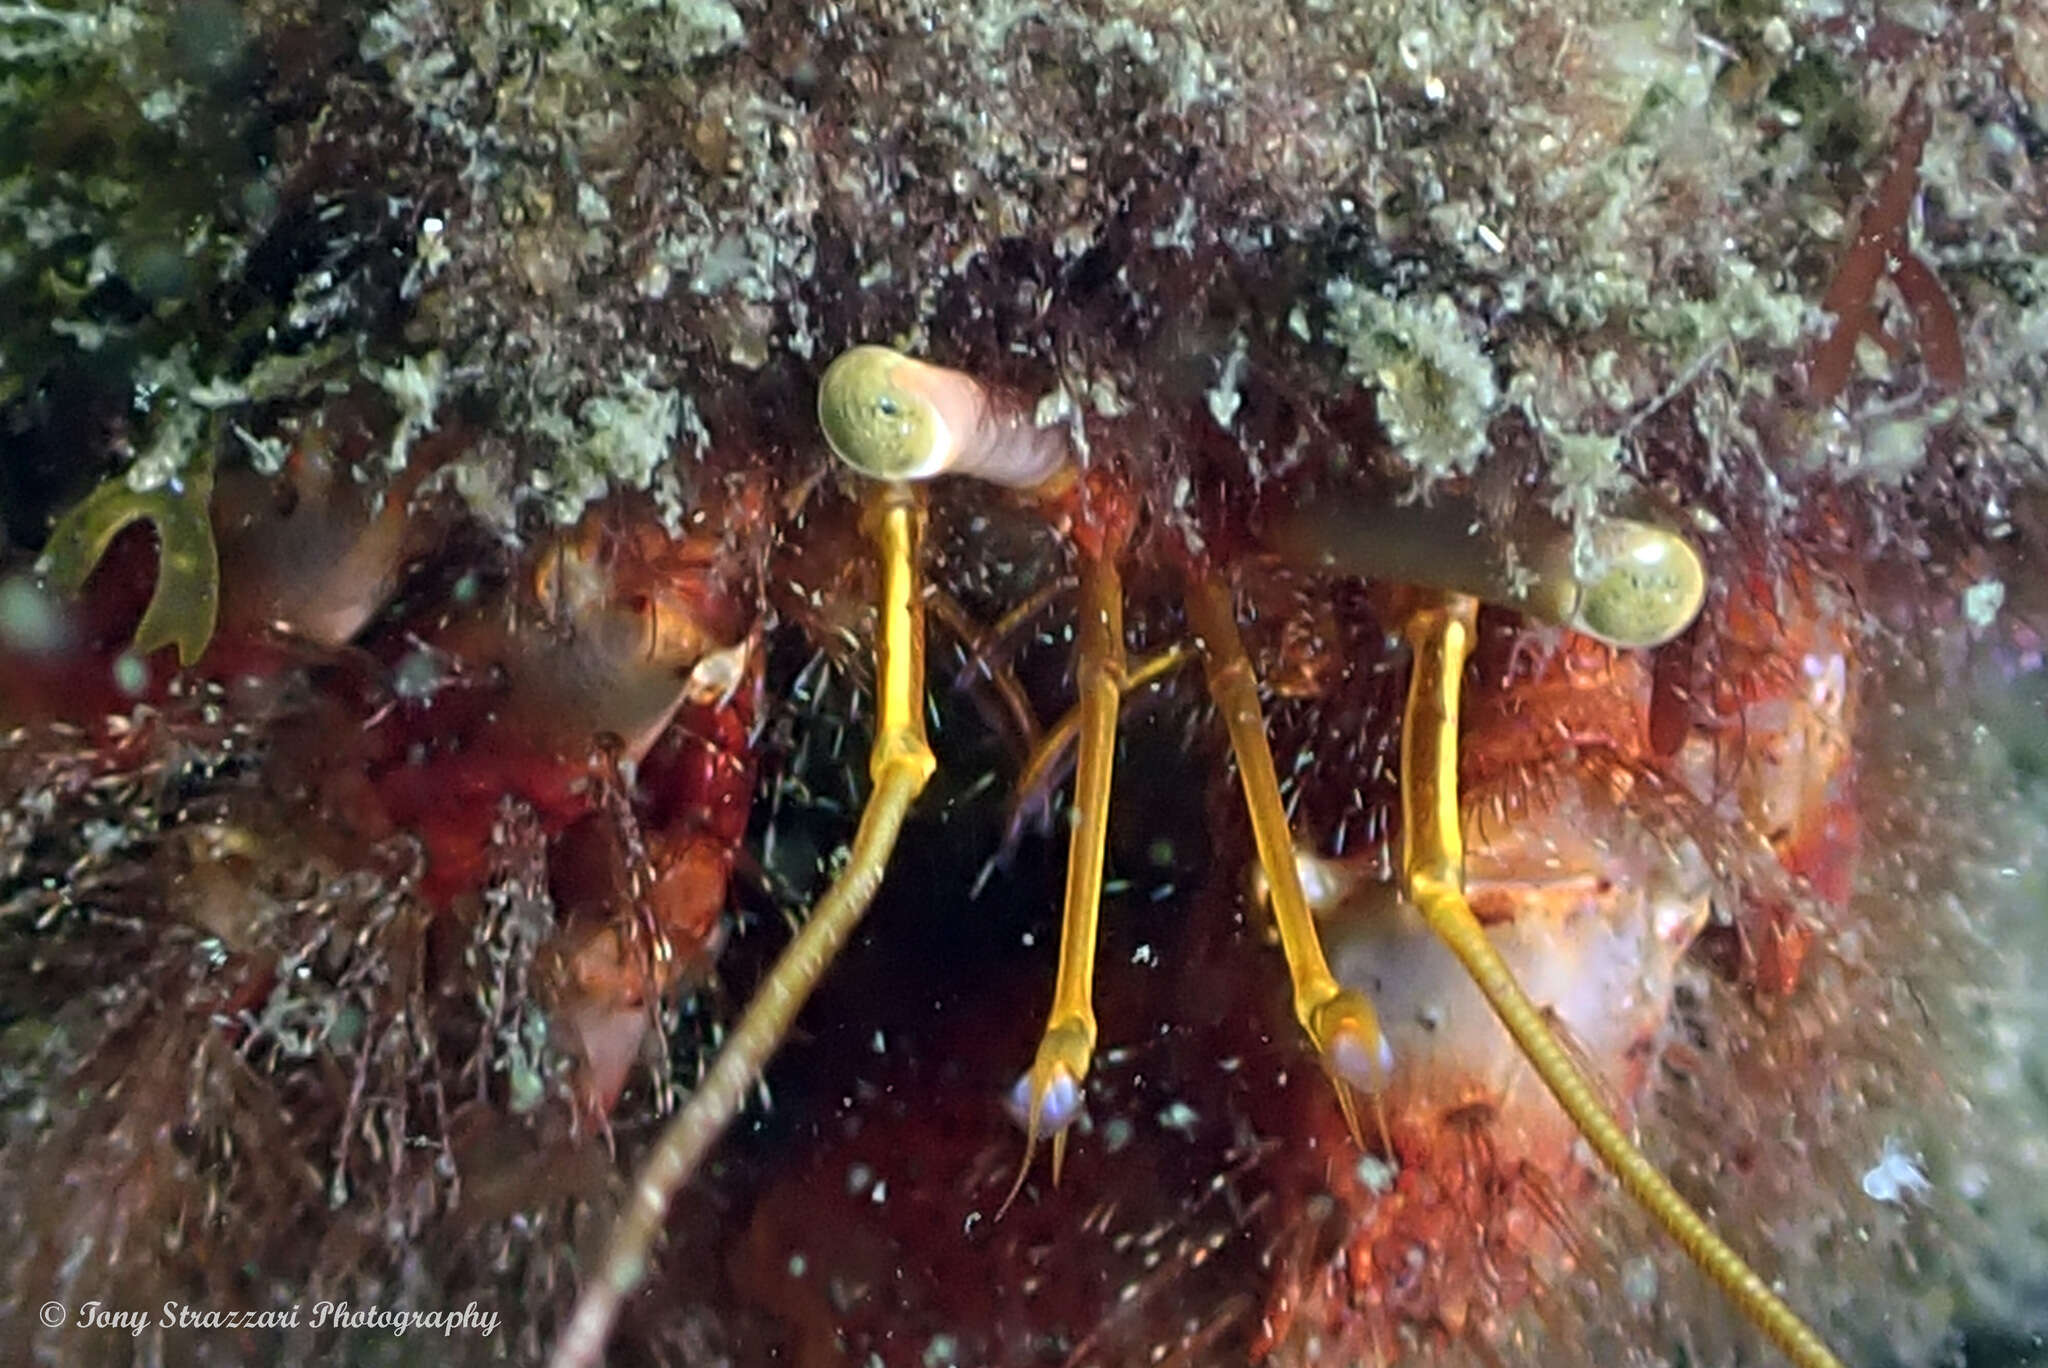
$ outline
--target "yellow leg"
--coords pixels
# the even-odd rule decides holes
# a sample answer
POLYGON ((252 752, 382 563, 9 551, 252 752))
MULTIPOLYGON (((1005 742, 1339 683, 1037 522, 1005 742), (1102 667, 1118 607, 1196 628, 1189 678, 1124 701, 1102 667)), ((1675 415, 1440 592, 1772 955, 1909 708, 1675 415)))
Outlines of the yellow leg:
MULTIPOLYGON (((1073 745, 1081 727, 1083 708, 1078 706, 1065 714, 1036 741, 1015 784, 1016 795, 1025 800, 1047 787, 1049 778, 1065 753, 1073 745)), ((1144 660, 1129 672, 1120 690, 1120 696, 1130 696, 1147 685, 1176 671, 1191 657, 1185 647, 1177 645, 1144 660)), ((1012 808, 1012 821, 1019 808, 1012 808)))
POLYGON ((1798 1368, 1843 1368, 1825 1344, 1711 1229, 1629 1139, 1498 955, 1465 901, 1457 768, 1460 688, 1476 616, 1476 601, 1456 594, 1436 596, 1411 613, 1405 628, 1414 660, 1402 741, 1402 875, 1409 898, 1463 965, 1533 1067, 1591 1147, 1630 1193, 1754 1324, 1769 1336, 1798 1368))
POLYGON ((1120 575, 1111 559, 1090 559, 1083 572, 1077 646, 1078 746, 1074 817, 1063 909, 1060 958, 1052 1008, 1033 1065, 1018 1081, 1012 1103, 1027 1131, 1027 1151, 1005 1208, 1021 1186, 1041 1132, 1052 1135, 1052 1176, 1057 1184, 1069 1128, 1081 1111, 1081 1087, 1089 1068, 1098 1029, 1092 1007, 1092 986, 1118 714, 1126 682, 1120 575))
POLYGON ((638 1286, 671 1201, 737 1114, 801 1007, 845 943, 878 889, 909 808, 937 767, 924 731, 924 612, 918 565, 924 517, 921 496, 904 485, 879 487, 865 524, 881 563, 883 583, 878 625, 876 734, 869 763, 874 790, 863 812, 846 867, 770 971, 682 1111, 674 1117, 642 1166, 625 1210, 619 1215, 595 1277, 588 1281, 550 1363, 556 1368, 596 1368, 624 1298, 638 1286))
POLYGON ((1287 819, 1265 730, 1255 677, 1238 631, 1228 589, 1214 577, 1191 583, 1186 599, 1191 623, 1202 640, 1209 689, 1229 733, 1259 858, 1292 981, 1294 1011, 1323 1060, 1355 1140, 1359 1132, 1352 1089, 1374 1094, 1383 1087, 1393 1059, 1372 1007, 1363 995, 1340 985, 1329 969, 1303 892, 1287 819))

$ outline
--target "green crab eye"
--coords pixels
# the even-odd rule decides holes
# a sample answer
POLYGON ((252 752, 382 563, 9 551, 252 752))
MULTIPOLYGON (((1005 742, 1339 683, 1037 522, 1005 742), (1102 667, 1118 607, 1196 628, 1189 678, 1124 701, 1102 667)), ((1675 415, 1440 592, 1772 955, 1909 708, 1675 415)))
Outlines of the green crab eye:
POLYGON ((157 583, 134 635, 134 649, 144 655, 174 643, 182 666, 190 666, 203 654, 214 631, 218 609, 219 565, 209 512, 212 483, 211 463, 195 461, 177 485, 137 492, 120 475, 106 481, 56 522, 42 558, 42 567, 52 587, 70 596, 79 592, 117 535, 135 521, 152 523, 160 547, 157 583))
POLYGON ((917 388, 921 365, 891 348, 866 344, 842 354, 828 368, 820 384, 817 414, 828 443, 840 459, 861 473, 877 479, 904 480, 924 478, 943 471, 951 454, 952 438, 935 402, 917 388))
POLYGON ((1706 588, 1705 567, 1696 549, 1679 534, 1650 524, 1620 519, 1608 521, 1594 531, 1581 557, 1576 577, 1580 590, 1573 626, 1623 648, 1661 645, 1683 632, 1700 612, 1706 588))

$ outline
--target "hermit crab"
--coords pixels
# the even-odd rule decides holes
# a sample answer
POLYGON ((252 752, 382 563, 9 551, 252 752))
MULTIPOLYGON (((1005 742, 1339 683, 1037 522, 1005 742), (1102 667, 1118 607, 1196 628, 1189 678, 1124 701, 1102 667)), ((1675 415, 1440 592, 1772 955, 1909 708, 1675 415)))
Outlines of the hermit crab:
POLYGON ((0 215, 0 283, 35 326, 0 343, 0 1328, 52 1361, 378 1361, 418 1343, 294 1326, 235 1341, 26 1322, 38 1306, 176 1299, 271 1313, 316 1296, 496 1309, 506 1337, 439 1346, 450 1359, 833 1365, 1216 1365, 1930 1359, 1953 1331, 1902 1289, 1965 1283, 1926 1251, 1974 1230, 2030 1157, 1935 1145, 1928 1109, 2024 1069, 1969 1077, 1959 1041, 2002 1032, 1945 1003, 2028 846, 1983 823, 1957 680, 2040 674, 2039 596, 2014 569, 2048 540, 2038 481, 2040 63, 2003 41, 2014 15, 1723 6, 1298 7, 1270 24, 1240 7, 650 4, 160 7, 136 0, 106 26, 31 4, 0 19, 6 57, 131 82, 160 58, 176 79, 113 101, 131 135, 92 138, 83 97, 23 117, 48 165, 6 170, 64 212, 0 215), (188 231, 194 186, 233 187, 225 219, 177 240, 113 218, 123 180, 74 174, 107 147, 159 149, 216 104, 244 157, 177 176, 162 219, 188 231))
MULTIPOLYGON (((1855 718, 1845 569, 1713 584, 1694 529, 1655 499, 1573 520, 1539 509, 1492 516, 1455 490, 1407 505, 1314 473, 1261 495, 1225 476, 1235 507, 1187 510, 1143 493, 1121 424, 1042 424, 1014 390, 867 344, 826 366, 817 388, 819 439, 847 469, 875 569, 872 786, 843 866, 721 1044, 645 1165, 553 1353, 562 1364, 595 1363, 669 1216, 889 875, 900 832, 940 766, 926 729, 928 623, 942 616, 999 695, 1023 700, 1021 791, 1051 782, 1071 747, 1076 790, 1051 1008, 1008 1098, 1022 1141, 991 1169, 985 1124, 933 1140, 918 1109, 875 1122, 942 1172, 900 1197, 988 1227, 1001 1250, 1099 1183, 1141 1204, 1088 1151, 1117 1142, 1116 1093, 1097 1097, 1100 1125, 1077 1146, 1099 1051, 1124 1052, 1097 1024, 1098 999, 1131 1016, 1112 975, 1095 984, 1120 732, 1131 696, 1199 654, 1211 705, 1183 715, 1222 731, 1241 792, 1254 878, 1217 871, 1208 905, 1274 928, 1300 1043, 1267 1035, 1256 940, 1186 941, 1195 962, 1172 982, 1224 984, 1204 1039, 1222 1060, 1256 1037, 1266 1064, 1182 1072, 1188 1098, 1219 1085, 1240 1095, 1200 1107, 1285 1116, 1256 1180, 1279 1215, 1232 1223, 1266 1233, 1246 1278, 1175 1351, 1299 1362, 1391 1353, 1416 1331, 1483 1340, 1572 1249, 1560 1210, 1589 1179, 1581 1139, 1795 1363, 1837 1360, 1634 1148, 1624 1124, 1716 893, 1737 886, 1737 974, 1765 997, 1797 990, 1805 948, 1839 892, 1855 718), (1071 716, 1033 734, 1022 657, 926 577, 932 495, 945 518, 1040 540, 1050 591, 1013 576, 1040 612, 1076 566, 1071 716), (1329 712, 1384 705, 1383 827, 1344 858, 1311 855, 1295 834, 1273 750, 1289 697, 1329 712), (1672 653, 1712 599, 1713 669, 1672 653), (1287 1060, 1314 1062, 1321 1086, 1290 1085, 1287 1060), (1274 663, 1270 713, 1254 656, 1274 663), (1160 646, 1131 665, 1130 640, 1160 646)), ((52 536, 51 577, 64 590, 92 581, 131 617, 16 676, 12 706, 32 715, 169 612, 189 629, 197 668, 283 718, 268 783, 325 813, 331 844, 409 838, 425 923, 459 923, 527 880, 554 908, 531 990, 573 1063, 574 1115, 601 1132, 663 1038, 659 1009, 706 970, 750 835, 767 645, 749 585, 843 574, 771 549, 773 488, 741 464, 680 537, 631 501, 594 513, 485 577, 463 559, 390 588, 442 515, 411 495, 462 436, 426 442, 382 510, 333 493, 323 428, 286 462, 287 500, 271 502, 242 475, 138 500, 118 487, 90 499, 52 536), (151 519, 167 553, 146 606, 125 523, 151 519), (241 572, 214 596, 208 590, 205 555, 241 572), (314 702, 287 702, 297 672, 311 659, 314 702), (208 603, 202 627, 177 602, 208 603), (340 554, 301 556, 320 537, 340 554)), ((807 1361, 892 1341, 886 1295, 841 1291, 824 1311, 807 1301, 800 1266, 838 1286, 864 1264, 861 1215, 813 1227, 771 1190, 744 1235, 747 1298, 788 1322, 807 1361)), ((239 1049, 275 1030, 258 1006, 287 987, 251 930, 214 908, 203 921, 250 970, 212 1018, 239 1049)), ((1088 1326, 1025 1287, 1020 1308, 950 1315, 968 1360, 1029 1356, 1043 1325, 1088 1326)), ((222 818, 183 878, 210 909, 220 877, 199 871, 256 848, 247 819, 222 818)), ((1157 1330, 1105 1319, 1070 1352, 1120 1362, 1157 1330)), ((1305 804, 1357 789, 1357 774, 1296 769, 1289 788, 1305 804)), ((129 684, 176 712, 176 677, 129 684)), ((1194 1277, 1225 1228, 1171 1265, 1194 1277)))
MULTIPOLYGON (((864 517, 880 568, 872 793, 845 868, 767 980, 644 1168, 604 1260, 555 1354, 563 1368, 597 1362, 619 1300, 631 1291, 676 1189, 695 1174, 882 882, 907 810, 936 768, 923 726, 925 598, 918 570, 926 512, 915 482, 955 473, 1013 490, 1069 531, 1081 566, 1076 636, 1075 802, 1057 980, 1035 1059, 1016 1084, 1012 1107, 1025 1129, 1024 1159, 995 1219, 1017 1198, 1039 1139, 1049 1138, 1055 1184, 1099 1038, 1092 989, 1117 720, 1127 679, 1121 563, 1140 515, 1112 469, 1084 468, 1061 430, 1036 426, 1018 402, 960 374, 872 345, 845 352, 822 376, 819 422, 837 457, 879 485, 864 517)), ((1649 522, 1607 517, 1579 530, 1539 522, 1509 542, 1477 532, 1471 511, 1330 509, 1286 520, 1299 558, 1394 584, 1386 602, 1412 660, 1400 747, 1400 856, 1390 895, 1411 908, 1457 960, 1581 1136, 1710 1277, 1802 1368, 1839 1362, 1812 1331, 1713 1233, 1628 1139, 1589 1076, 1524 990, 1469 903, 1460 774, 1461 693, 1482 600, 1583 637, 1620 673, 1628 650, 1658 646, 1690 628, 1705 598, 1704 564, 1684 534, 1649 522)), ((1199 535, 1185 529, 1167 554, 1184 580, 1186 617, 1204 658, 1210 694, 1230 737, 1268 899, 1291 976, 1294 1014, 1330 1081, 1353 1141, 1362 1140, 1359 1098, 1379 1107, 1397 1062, 1370 995, 1334 976, 1313 920, 1265 732, 1257 679, 1239 635, 1231 589, 1199 535)), ((1615 989, 1636 972, 1653 1004, 1670 975, 1639 947, 1647 928, 1619 925, 1615 989)), ((1563 855, 1561 842, 1541 840, 1554 880, 1608 880, 1621 855, 1563 855)), ((1387 996, 1423 991, 1391 957, 1360 947, 1387 996)), ((1666 954, 1682 953, 1701 921, 1689 912, 1674 926, 1658 923, 1666 954)), ((1551 722, 1547 700, 1525 703, 1538 733, 1564 727, 1570 703, 1551 722)), ((1441 1045, 1437 1071, 1487 1073, 1441 1045)), ((1509 892, 1504 920, 1518 933, 1534 915, 1509 892)), ((1513 866, 1512 837, 1495 836, 1487 853, 1513 866)), ((1342 879, 1319 867, 1309 870, 1321 891, 1342 879)), ((1556 670, 1569 694, 1578 684, 1570 665, 1556 670)), ((1840 729, 1839 712, 1803 725, 1840 729)), ((1377 1116, 1382 1146, 1393 1146, 1384 1112, 1377 1116)))

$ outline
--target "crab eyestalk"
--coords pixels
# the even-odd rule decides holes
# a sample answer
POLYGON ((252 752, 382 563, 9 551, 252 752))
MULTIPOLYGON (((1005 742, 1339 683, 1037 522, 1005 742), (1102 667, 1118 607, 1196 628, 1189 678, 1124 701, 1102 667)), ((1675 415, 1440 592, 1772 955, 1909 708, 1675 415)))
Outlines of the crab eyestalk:
POLYGON ((1387 582, 1409 584, 1470 596, 1623 648, 1648 648, 1676 638, 1695 620, 1705 599, 1706 571, 1698 550, 1680 532, 1652 523, 1624 517, 1595 516, 1575 528, 1545 517, 1526 517, 1502 533, 1487 529, 1471 503, 1451 498, 1428 506, 1401 506, 1344 496, 1321 497, 1282 520, 1275 535, 1279 550, 1299 564, 1387 582))
POLYGON ((945 474, 967 475, 1019 490, 1038 489, 1054 479, 1069 462, 1069 446, 1063 433, 1034 425, 1030 413, 965 373, 923 362, 881 345, 862 345, 835 358, 820 382, 818 416, 827 441, 841 461, 873 479, 921 481, 945 474))
POLYGON ((1675 638, 1694 622, 1705 599, 1706 571, 1697 549, 1676 532, 1648 523, 1622 518, 1599 518, 1578 534, 1559 531, 1536 542, 1530 559, 1536 577, 1527 612, 1618 647, 1647 649, 1675 638))

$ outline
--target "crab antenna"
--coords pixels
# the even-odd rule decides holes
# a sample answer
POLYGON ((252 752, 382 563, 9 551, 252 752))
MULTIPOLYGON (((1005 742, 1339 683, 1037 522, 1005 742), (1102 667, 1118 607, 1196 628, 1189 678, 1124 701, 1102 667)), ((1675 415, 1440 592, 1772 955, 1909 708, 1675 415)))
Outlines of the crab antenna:
POLYGON ((799 1011, 857 925, 881 883, 908 810, 937 767, 924 730, 924 614, 919 559, 925 513, 921 498, 909 485, 878 485, 864 521, 882 566, 882 590, 877 635, 877 721, 870 763, 873 791, 863 811, 847 865, 769 972, 700 1084, 646 1157, 593 1278, 587 1282, 550 1362, 553 1368, 596 1368, 624 1300, 641 1284, 670 1203, 738 1113, 799 1011))
POLYGON ((1294 1009, 1333 1083, 1354 1142, 1360 1139, 1353 1089, 1376 1096, 1392 1069, 1392 1055, 1370 1002, 1358 991, 1342 987, 1329 969, 1304 894, 1262 714, 1255 676, 1238 630, 1228 588, 1214 575, 1192 579, 1185 598, 1191 623, 1202 642, 1209 690, 1228 731, 1271 905, 1291 977, 1294 1009))
POLYGON ((1631 1195, 1758 1328, 1799 1368, 1844 1368, 1824 1343, 1705 1222, 1631 1141, 1500 958, 1465 900, 1458 778, 1459 705, 1463 670, 1472 640, 1478 603, 1464 594, 1428 595, 1409 615, 1404 629, 1414 658, 1403 728, 1401 764, 1402 878, 1408 898, 1467 971, 1519 1048, 1592 1149, 1631 1195))

